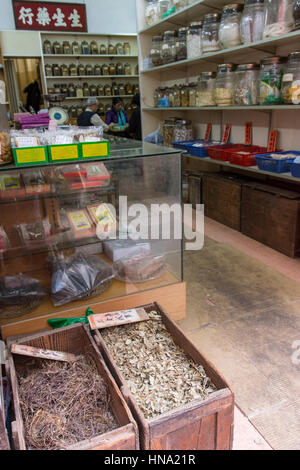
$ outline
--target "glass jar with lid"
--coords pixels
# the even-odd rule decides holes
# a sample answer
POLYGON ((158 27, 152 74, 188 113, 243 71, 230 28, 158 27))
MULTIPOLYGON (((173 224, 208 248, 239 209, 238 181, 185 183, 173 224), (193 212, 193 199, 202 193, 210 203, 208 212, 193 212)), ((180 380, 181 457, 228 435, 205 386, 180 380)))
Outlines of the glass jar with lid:
POLYGON ((175 84, 173 91, 173 95, 174 107, 180 107, 181 105, 181 89, 177 86, 175 84))
POLYGON ((197 105, 197 90, 196 83, 191 83, 189 87, 189 106, 192 107, 196 107, 197 105))
POLYGON ((185 0, 172 0, 172 3, 175 8, 175 10, 176 12, 186 7, 187 5, 187 1, 185 0))
POLYGON ((85 70, 85 75, 88 76, 93 76, 94 74, 94 69, 92 65, 91 64, 87 64, 85 70))
POLYGON ((69 110, 69 114, 71 118, 76 118, 77 116, 77 107, 74 105, 70 107, 69 110))
POLYGON ((54 93, 56 94, 60 94, 61 92, 61 85, 57 84, 54 84, 54 93))
POLYGON ((88 42, 87 41, 83 41, 81 45, 82 53, 84 55, 89 55, 90 53, 90 47, 88 42))
POLYGON ((105 108, 103 103, 101 102, 100 101, 98 108, 98 114, 101 115, 105 114, 105 108))
POLYGON ((69 75, 72 76, 77 76, 78 74, 78 70, 76 65, 75 64, 71 64, 69 67, 69 75))
POLYGON ((109 68, 108 64, 103 64, 102 67, 102 75, 106 76, 109 75, 109 68))
POLYGON ((95 64, 94 71, 94 75, 99 76, 101 76, 101 67, 98 63, 96 66, 95 64))
POLYGON ((78 105, 77 108, 77 117, 81 116, 80 115, 84 110, 82 106, 83 105, 78 105))
POLYGON ((173 87, 171 87, 166 89, 166 95, 168 99, 169 105, 170 107, 174 107, 174 96, 173 87))
POLYGON ((154 107, 158 107, 159 93, 159 88, 157 88, 156 90, 155 88, 154 95, 154 107))
POLYGON ((287 68, 282 80, 282 98, 285 104, 299 104, 300 92, 300 52, 296 51, 289 54, 288 59, 287 68))
POLYGON ((282 81, 284 70, 284 65, 285 61, 282 57, 274 56, 262 60, 260 69, 259 82, 259 103, 262 105, 273 105, 282 104, 281 94, 282 81))
POLYGON ((243 12, 241 17, 240 28, 241 38, 241 42, 245 44, 262 40, 263 35, 265 14, 264 7, 264 0, 246 0, 243 12))
POLYGON ((136 83, 133 87, 133 95, 139 94, 140 92, 139 85, 137 84, 136 83))
POLYGON ((176 61, 176 46, 175 35, 175 31, 166 31, 163 36, 162 49, 162 60, 164 64, 167 64, 176 61))
POLYGON ((99 50, 100 55, 106 55, 108 51, 107 50, 107 46, 105 44, 101 44, 100 47, 100 52, 99 50))
POLYGON ((61 85, 61 93, 65 94, 67 97, 68 93, 68 86, 66 84, 62 84, 64 85, 61 85))
POLYGON ((99 54, 99 50, 97 41, 93 40, 90 45, 90 53, 93 55, 97 55, 99 54))
POLYGON ((90 87, 90 96, 95 97, 97 96, 97 86, 93 84, 90 87))
POLYGON ((203 72, 199 78, 196 96, 196 107, 207 106, 216 106, 215 99, 215 81, 216 73, 211 71, 203 72))
POLYGON ((133 95, 133 85, 130 83, 128 81, 125 85, 125 94, 128 95, 133 95))
POLYGON ((189 59, 201 56, 202 52, 202 44, 201 37, 202 25, 202 21, 198 21, 190 24, 190 27, 188 28, 187 35, 187 58, 189 59))
POLYGON ((108 54, 111 55, 116 55, 117 53, 116 48, 113 44, 109 44, 108 47, 108 54))
POLYGON ((125 42, 123 46, 123 54, 126 55, 130 55, 131 53, 131 46, 129 42, 125 42))
POLYGON ((61 67, 57 64, 53 64, 53 76, 61 76, 61 67))
POLYGON ((117 62, 116 70, 116 74, 119 75, 125 75, 125 70, 124 66, 120 61, 118 64, 117 62))
POLYGON ((181 107, 188 107, 190 106, 189 97, 189 85, 184 85, 180 87, 181 105, 181 107))
POLYGON ((119 86, 119 93, 121 96, 125 95, 125 87, 123 83, 120 83, 119 86))
POLYGON ((174 142, 191 140, 193 139, 193 133, 192 122, 188 120, 182 120, 180 119, 176 121, 174 131, 174 142))
POLYGON ((97 91, 97 95, 100 97, 104 96, 104 86, 100 84, 99 86, 98 84, 97 91))
POLYGON ((124 74, 126 75, 130 75, 132 74, 132 70, 131 65, 130 63, 125 63, 124 68, 124 74))
POLYGON ((51 55, 52 53, 52 46, 50 41, 49 40, 45 40, 43 44, 43 50, 44 54, 46 54, 51 55))
POLYGON ((85 66, 83 64, 79 64, 78 67, 78 75, 80 76, 84 76, 85 74, 85 66))
POLYGON ((117 83, 115 82, 113 82, 112 85, 112 96, 118 96, 119 94, 119 87, 117 83))
POLYGON ((187 33, 188 29, 187 27, 183 27, 178 29, 178 35, 176 41, 176 59, 177 61, 184 60, 187 58, 187 33))
POLYGON ((265 0, 264 4, 265 6, 265 22, 264 27, 263 38, 271 38, 280 36, 286 34, 292 30, 294 26, 293 9, 293 0, 265 0))
POLYGON ((53 44, 53 53, 56 54, 61 54, 63 53, 62 48, 62 46, 60 42, 56 41, 53 44))
POLYGON ((235 47, 241 44, 240 31, 240 27, 241 13, 243 8, 241 4, 232 4, 226 5, 223 9, 221 20, 219 28, 219 43, 221 48, 223 49, 235 47))
POLYGON ((81 85, 77 85, 76 88, 76 97, 79 98, 83 98, 83 87, 81 85))
POLYGON ((106 84, 104 88, 104 95, 107 96, 112 96, 112 90, 110 85, 108 84, 106 84))
POLYGON ((85 97, 89 97, 90 95, 90 91, 89 86, 87 82, 86 81, 83 85, 83 96, 85 97))
POLYGON ((53 76, 53 70, 52 65, 48 64, 46 64, 45 67, 45 73, 47 77, 52 76, 53 76))
POLYGON ((109 66, 109 75, 113 75, 111 76, 117 75, 117 65, 114 63, 110 63, 109 66))
POLYGON ((64 76, 68 76, 69 74, 69 70, 67 65, 66 64, 62 64, 61 67, 61 75, 64 76))
POLYGON ((116 53, 119 55, 123 55, 123 44, 121 43, 117 43, 116 46, 116 53))
POLYGON ((177 119, 178 118, 169 118, 165 120, 163 124, 162 129, 164 144, 166 146, 173 147, 172 142, 174 142, 175 141, 174 136, 175 126, 177 119))
POLYGON ((215 83, 215 101, 217 106, 229 106, 233 105, 234 87, 234 66, 230 62, 226 64, 222 64, 218 66, 217 77, 215 83))
POLYGON ((159 19, 162 19, 164 15, 168 12, 171 7, 171 0, 158 0, 158 11, 159 19))
POLYGON ((150 57, 152 61, 153 66, 157 66, 162 65, 161 49, 162 47, 162 37, 160 36, 155 36, 153 37, 152 38, 152 47, 150 51, 150 57))
POLYGON ((158 0, 146 0, 145 11, 145 22, 147 26, 150 26, 154 24, 159 21, 158 4, 158 0))
POLYGON ((71 97, 76 97, 76 92, 75 87, 71 82, 68 87, 68 96, 71 97))
POLYGON ((69 41, 64 41, 63 44, 63 54, 69 55, 72 54, 72 50, 71 45, 69 41))
POLYGON ((72 53, 75 55, 79 55, 80 53, 80 46, 78 42, 76 41, 75 40, 72 44, 72 53))
POLYGON ((219 30, 220 15, 217 13, 210 13, 205 15, 204 14, 202 30, 201 34, 202 48, 203 53, 208 53, 220 50, 218 34, 219 30))
MULTIPOLYGON (((50 88, 48 88, 48 94, 51 94, 49 95, 54 94, 55 94, 55 90, 54 86, 50 88)), ((67 94, 68 96, 68 93, 67 94)))
POLYGON ((243 105, 247 106, 252 105, 258 105, 258 89, 259 67, 256 63, 250 63, 248 64, 238 65, 235 72, 234 104, 239 105, 243 105))

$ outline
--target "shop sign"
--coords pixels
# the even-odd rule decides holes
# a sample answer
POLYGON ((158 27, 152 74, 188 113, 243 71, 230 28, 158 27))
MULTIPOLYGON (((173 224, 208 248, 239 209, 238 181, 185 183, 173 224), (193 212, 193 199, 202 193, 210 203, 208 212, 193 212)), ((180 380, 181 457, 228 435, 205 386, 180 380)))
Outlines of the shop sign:
POLYGON ((42 2, 38 1, 12 0, 16 27, 16 29, 21 30, 52 31, 79 32, 87 32, 87 26, 86 5, 77 3, 42 2))

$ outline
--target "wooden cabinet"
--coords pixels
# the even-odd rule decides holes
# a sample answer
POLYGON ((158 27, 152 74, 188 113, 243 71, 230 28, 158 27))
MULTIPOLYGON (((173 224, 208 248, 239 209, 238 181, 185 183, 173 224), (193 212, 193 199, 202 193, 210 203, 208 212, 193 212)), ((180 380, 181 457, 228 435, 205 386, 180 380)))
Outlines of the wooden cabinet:
POLYGON ((253 182, 255 183, 244 184, 242 192, 241 227, 242 233, 287 255, 293 257, 300 253, 300 194, 296 192, 283 189, 253 182))

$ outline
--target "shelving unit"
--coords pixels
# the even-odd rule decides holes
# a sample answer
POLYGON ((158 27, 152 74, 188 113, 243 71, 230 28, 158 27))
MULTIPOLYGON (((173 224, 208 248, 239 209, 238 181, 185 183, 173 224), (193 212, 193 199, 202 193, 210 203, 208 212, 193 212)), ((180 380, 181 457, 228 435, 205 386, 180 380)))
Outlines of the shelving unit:
MULTIPOLYGON (((43 80, 44 93, 47 94, 54 83, 65 82, 65 80, 71 81, 75 86, 80 84, 83 80, 89 83, 92 79, 95 85, 107 84, 109 80, 119 84, 125 80, 134 85, 139 85, 139 75, 135 73, 138 62, 138 52, 136 35, 132 34, 124 35, 107 35, 60 33, 41 33, 40 37, 42 56, 42 67, 44 72, 45 64, 57 64, 62 65, 63 63, 69 66, 72 62, 77 66, 81 64, 85 66, 88 64, 99 65, 108 64, 114 62, 130 63, 132 70, 132 75, 92 75, 70 76, 46 76, 44 73, 43 80), (45 40, 49 40, 52 44, 56 41, 62 42, 68 40, 71 44, 74 40, 80 43, 85 40, 90 43, 92 41, 97 41, 98 45, 103 44, 107 46, 111 44, 115 45, 119 43, 129 42, 131 49, 131 54, 59 54, 44 54, 43 44, 45 40)), ((80 98, 75 97, 67 97, 66 102, 78 104, 89 97, 80 98)), ((125 104, 129 104, 133 94, 129 95, 119 95, 125 100, 125 104)), ((99 96, 96 98, 105 99, 113 99, 114 96, 99 96)))
POLYGON ((287 56, 290 52, 300 50, 300 31, 295 31, 279 37, 264 40, 206 54, 196 58, 184 60, 148 69, 143 69, 143 59, 148 56, 151 47, 152 37, 165 31, 189 25, 192 21, 196 21, 202 18, 205 13, 216 11, 221 12, 223 7, 229 1, 217 0, 198 1, 151 26, 146 26, 144 17, 146 1, 137 0, 139 57, 142 104, 143 136, 155 131, 163 120, 168 117, 179 117, 192 120, 196 139, 204 136, 207 122, 212 124, 212 138, 217 140, 221 138, 225 125, 229 123, 232 127, 231 134, 231 142, 244 142, 244 124, 251 121, 253 125, 253 142, 258 145, 265 146, 271 129, 275 128, 279 130, 280 146, 285 150, 298 149, 299 145, 297 136, 300 129, 299 113, 300 105, 258 106, 246 106, 186 108, 160 108, 154 107, 154 90, 162 85, 171 86, 176 84, 196 81, 202 71, 216 70, 218 64, 229 62, 236 64, 254 62, 258 63, 265 57, 276 55, 287 56))

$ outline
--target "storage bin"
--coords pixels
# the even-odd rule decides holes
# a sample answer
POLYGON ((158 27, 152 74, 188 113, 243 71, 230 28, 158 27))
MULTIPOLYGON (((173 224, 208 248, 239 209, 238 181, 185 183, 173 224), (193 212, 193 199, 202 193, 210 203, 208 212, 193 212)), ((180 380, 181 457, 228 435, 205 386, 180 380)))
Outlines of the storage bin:
POLYGON ((196 156, 203 158, 209 157, 208 156, 208 148, 210 147, 214 147, 216 146, 216 142, 210 141, 206 142, 202 139, 195 139, 197 140, 183 141, 173 142, 172 144, 175 148, 179 148, 186 151, 187 152, 191 155, 196 156), (196 145, 199 144, 204 144, 200 146, 196 145))
POLYGON ((196 399, 185 405, 176 408, 152 419, 146 419, 129 388, 127 383, 116 364, 99 330, 95 330, 95 339, 110 371, 118 384, 130 408, 139 428, 141 450, 230 450, 232 445, 234 398, 230 388, 214 367, 206 359, 191 342, 184 333, 170 318, 160 305, 154 303, 143 307, 148 313, 154 310, 161 314, 163 323, 177 345, 197 364, 202 365, 206 373, 218 390, 213 392, 204 400, 196 399))
POLYGON ((287 152, 273 152, 271 153, 289 154, 293 154, 296 156, 293 158, 288 158, 284 160, 280 160, 274 159, 267 154, 261 155, 256 155, 256 160, 258 168, 263 171, 267 171, 277 173, 285 173, 291 171, 291 166, 295 158, 300 155, 300 152, 289 151, 287 152))
POLYGON ((256 162, 255 155, 261 152, 262 152, 266 151, 266 147, 252 146, 245 146, 245 147, 241 149, 238 151, 229 152, 228 151, 229 155, 228 161, 232 164, 238 165, 246 167, 252 166, 256 166, 256 162))
POLYGON ((203 176, 202 185, 202 201, 204 205, 205 216, 217 221, 238 231, 241 229, 241 189, 243 180, 233 175, 217 174, 207 174, 203 176))
POLYGON ((254 183, 246 183, 242 189, 241 220, 241 229, 242 233, 270 247, 283 253, 288 256, 293 257, 300 253, 300 194, 296 192, 287 190, 264 184, 254 183))
POLYGON ((230 153, 228 152, 231 150, 235 150, 243 148, 243 145, 239 144, 227 144, 220 146, 210 147, 208 150, 208 156, 212 159, 220 161, 228 161, 230 153))
POLYGON ((20 406, 19 389, 17 381, 17 366, 21 366, 33 360, 25 356, 13 355, 10 350, 12 344, 19 344, 39 348, 64 352, 79 355, 90 355, 95 363, 99 373, 106 383, 111 397, 111 409, 120 426, 116 429, 112 431, 77 443, 66 447, 66 450, 137 450, 139 447, 139 442, 136 424, 129 409, 96 346, 87 326, 88 325, 79 324, 53 331, 48 331, 41 333, 37 333, 33 335, 7 339, 8 351, 8 368, 11 385, 16 420, 13 429, 14 429, 13 438, 16 449, 21 450, 27 450, 24 428, 24 423, 20 406))
POLYGON ((292 176, 297 177, 295 178, 300 178, 300 163, 296 163, 294 161, 291 165, 291 172, 292 176))

